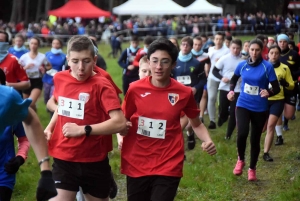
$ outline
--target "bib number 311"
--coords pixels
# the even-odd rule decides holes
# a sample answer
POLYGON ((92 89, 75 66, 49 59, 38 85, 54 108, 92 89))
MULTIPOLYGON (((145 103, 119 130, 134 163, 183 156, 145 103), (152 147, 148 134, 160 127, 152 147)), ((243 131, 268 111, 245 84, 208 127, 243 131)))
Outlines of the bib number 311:
POLYGON ((137 132, 138 134, 146 136, 152 138, 165 139, 166 125, 166 120, 150 119, 152 118, 142 117, 140 116, 138 120, 138 128, 137 132))
POLYGON ((59 115, 77 119, 84 119, 84 109, 85 103, 84 101, 67 98, 59 96, 58 99, 58 113, 59 115))

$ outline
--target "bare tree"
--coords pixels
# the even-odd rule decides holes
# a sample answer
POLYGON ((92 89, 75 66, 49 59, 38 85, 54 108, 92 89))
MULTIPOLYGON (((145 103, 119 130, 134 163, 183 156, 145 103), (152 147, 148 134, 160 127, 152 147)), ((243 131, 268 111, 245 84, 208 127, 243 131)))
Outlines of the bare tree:
POLYGON ((45 13, 44 18, 46 19, 48 15, 48 11, 52 9, 52 0, 46 0, 45 7, 45 13))
POLYGON ((17 14, 17 22, 23 21, 24 18, 23 13, 23 8, 22 10, 23 6, 23 0, 18 0, 17 7, 16 6, 17 14))
POLYGON ((29 20, 29 10, 30 0, 26 0, 25 7, 25 24, 27 24, 29 20))
POLYGON ((17 8, 16 10, 17 6, 17 0, 13 0, 12 9, 10 20, 12 22, 16 22, 17 16, 17 8))
POLYGON ((42 0, 38 0, 37 8, 36 17, 35 21, 38 22, 39 20, 40 14, 41 12, 42 0))

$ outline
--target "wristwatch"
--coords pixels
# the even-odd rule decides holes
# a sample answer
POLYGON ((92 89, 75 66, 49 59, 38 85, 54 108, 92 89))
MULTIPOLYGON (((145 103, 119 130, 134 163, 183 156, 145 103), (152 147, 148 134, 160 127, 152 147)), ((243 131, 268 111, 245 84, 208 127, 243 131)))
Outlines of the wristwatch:
POLYGON ((89 125, 86 125, 84 128, 84 129, 86 133, 86 137, 90 136, 92 129, 93 128, 89 125))

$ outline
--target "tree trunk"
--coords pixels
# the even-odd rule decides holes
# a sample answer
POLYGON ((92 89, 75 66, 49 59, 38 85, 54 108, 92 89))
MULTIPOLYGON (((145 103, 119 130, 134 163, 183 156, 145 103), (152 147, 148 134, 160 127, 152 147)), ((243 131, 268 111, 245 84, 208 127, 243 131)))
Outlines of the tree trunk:
POLYGON ((23 23, 28 24, 29 20, 29 10, 30 0, 26 0, 25 9, 25 22, 23 23))
POLYGON ((109 3, 109 10, 111 13, 114 5, 113 0, 110 0, 109 3))
POLYGON ((48 16, 48 11, 52 9, 52 0, 46 0, 45 5, 45 13, 44 18, 46 19, 48 16))
POLYGON ((292 0, 284 0, 282 10, 282 15, 285 16, 288 12, 288 6, 291 1, 292 0))
POLYGON ((225 11, 226 13, 226 8, 227 0, 222 0, 223 16, 227 15, 226 14, 225 11))
POLYGON ((10 22, 16 22, 17 14, 16 7, 17 9, 17 0, 13 0, 12 11, 10 19, 10 22))
POLYGON ((23 0, 18 0, 17 7, 17 23, 21 21, 23 21, 24 18, 23 13, 23 8, 22 10, 23 6, 23 0))
POLYGON ((38 0, 37 8, 36 17, 35 21, 38 22, 39 20, 40 15, 41 11, 42 0, 38 0))

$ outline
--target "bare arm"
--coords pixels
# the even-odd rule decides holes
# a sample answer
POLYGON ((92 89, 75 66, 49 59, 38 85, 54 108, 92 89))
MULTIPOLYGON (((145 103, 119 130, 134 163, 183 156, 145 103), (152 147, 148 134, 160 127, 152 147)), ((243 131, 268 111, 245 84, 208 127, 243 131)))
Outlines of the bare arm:
MULTIPOLYGON (((124 131, 127 127, 126 126, 126 119, 124 116, 123 112, 119 109, 117 110, 113 110, 109 112, 110 119, 100 123, 91 125, 92 129, 91 135, 109 135, 124 131)), ((63 133, 65 137, 76 137, 81 136, 86 134, 85 130, 84 129, 85 125, 79 126, 77 124, 73 123, 66 123, 63 127, 63 133)))
POLYGON ((49 123, 45 129, 44 132, 44 134, 47 140, 51 140, 50 139, 52 135, 52 133, 54 129, 58 116, 57 110, 55 108, 54 113, 49 123))
POLYGON ((190 123, 198 138, 203 141, 202 145, 202 149, 208 153, 208 154, 213 155, 216 153, 216 149, 214 144, 210 137, 209 133, 207 129, 204 124, 203 125, 198 117, 195 118, 191 119, 189 119, 190 123))
POLYGON ((51 97, 48 101, 46 106, 49 111, 54 112, 57 108, 57 104, 55 100, 54 96, 51 96, 51 97))
POLYGON ((25 90, 29 88, 30 86, 30 81, 19 81, 21 82, 13 83, 8 83, 7 81, 6 85, 12 87, 17 90, 25 90))
MULTIPOLYGON (((24 129, 28 139, 33 149, 38 161, 40 161, 44 158, 48 156, 48 148, 41 123, 40 122, 36 113, 30 108, 29 107, 29 112, 27 117, 23 122, 24 129)), ((40 167, 42 171, 46 170, 50 170, 50 166, 49 161, 46 161, 42 163, 40 167)))

